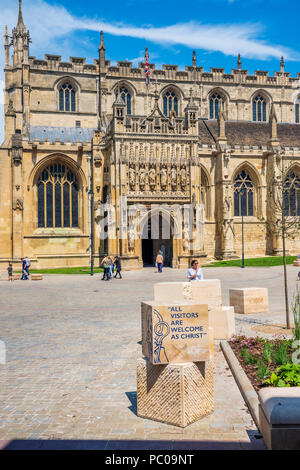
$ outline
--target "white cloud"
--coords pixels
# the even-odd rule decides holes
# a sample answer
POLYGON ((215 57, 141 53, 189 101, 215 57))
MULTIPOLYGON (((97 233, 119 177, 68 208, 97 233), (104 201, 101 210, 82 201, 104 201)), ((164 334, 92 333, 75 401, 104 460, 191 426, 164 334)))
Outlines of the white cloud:
MULTIPOLYGON (((79 18, 73 15, 62 6, 50 4, 42 0, 23 0, 23 15, 24 21, 30 31, 32 42, 30 49, 31 54, 40 55, 47 53, 58 53, 64 55, 67 51, 71 56, 75 49, 74 34, 70 42, 70 35, 79 31, 103 31, 111 35, 143 39, 147 41, 171 46, 181 45, 195 49, 201 49, 211 52, 220 52, 227 55, 236 55, 240 52, 243 57, 263 60, 271 58, 279 58, 283 55, 288 60, 299 60, 299 53, 283 46, 269 44, 261 38, 263 27, 259 24, 204 24, 193 21, 161 27, 157 27, 149 25, 143 26, 137 26, 120 23, 111 23, 95 18, 79 18), (66 41, 68 48, 62 46, 66 41)), ((0 19, 0 39, 3 38, 5 24, 7 24, 10 32, 17 22, 17 9, 16 0, 1 0, 0 19)), ((4 61, 3 48, 0 43, 0 81, 4 79, 3 69, 4 61)), ((141 56, 131 60, 136 63, 141 60, 141 56)), ((150 59, 154 57, 150 49, 150 59)), ((0 141, 2 135, 0 122, 0 141)), ((3 103, 3 93, 0 97, 3 103)))
MULTIPOLYGON (((236 55, 240 52, 244 57, 260 59, 278 58, 282 55, 291 60, 299 55, 292 50, 279 45, 269 44, 259 38, 263 28, 258 24, 202 24, 194 21, 161 27, 148 26, 140 27, 118 23, 110 23, 92 18, 79 18, 71 14, 63 6, 51 5, 42 0, 24 0, 23 15, 25 23, 29 27, 33 41, 33 47, 35 50, 37 43, 39 50, 54 42, 58 38, 79 30, 103 31, 117 36, 124 36, 142 39, 152 42, 170 45, 179 44, 189 47, 221 52, 227 55, 236 55)), ((11 27, 16 21, 16 9, 15 4, 11 5, 11 1, 2 0, 3 5, 0 14, 0 24, 8 23, 11 27)))

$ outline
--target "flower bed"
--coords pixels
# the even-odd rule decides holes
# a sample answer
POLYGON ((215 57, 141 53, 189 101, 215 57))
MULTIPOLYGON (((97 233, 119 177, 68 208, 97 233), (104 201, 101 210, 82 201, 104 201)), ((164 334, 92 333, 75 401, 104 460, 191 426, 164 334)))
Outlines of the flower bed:
POLYGON ((259 337, 249 338, 245 336, 234 336, 229 342, 231 347, 256 391, 262 387, 270 385, 279 386, 292 386, 297 385, 297 380, 287 385, 283 385, 283 381, 278 380, 278 367, 287 365, 288 372, 289 374, 289 368, 293 368, 293 374, 300 377, 300 366, 292 365, 292 361, 291 357, 293 353, 292 344, 293 340, 287 339, 267 339, 259 337), (277 378, 275 380, 275 373, 277 378), (269 381, 269 383, 264 382, 269 381))

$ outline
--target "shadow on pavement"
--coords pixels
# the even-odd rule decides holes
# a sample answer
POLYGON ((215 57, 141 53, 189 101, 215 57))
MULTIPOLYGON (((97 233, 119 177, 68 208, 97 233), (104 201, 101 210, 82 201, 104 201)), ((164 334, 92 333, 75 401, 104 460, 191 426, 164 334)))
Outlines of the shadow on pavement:
POLYGON ((0 443, 0 449, 5 450, 195 450, 261 450, 265 449, 262 438, 258 440, 250 442, 214 441, 210 440, 204 441, 186 441, 182 440, 178 441, 164 440, 16 440, 6 441, 2 448, 0 443))

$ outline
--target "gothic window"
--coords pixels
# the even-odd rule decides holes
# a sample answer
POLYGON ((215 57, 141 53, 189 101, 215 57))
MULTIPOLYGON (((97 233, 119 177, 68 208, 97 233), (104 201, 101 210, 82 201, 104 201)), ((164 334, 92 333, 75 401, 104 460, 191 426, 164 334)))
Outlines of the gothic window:
POLYGON ((205 214, 206 218, 209 217, 209 185, 208 181, 207 176, 203 170, 202 168, 201 170, 201 204, 203 204, 205 209, 205 214))
POLYGON ((299 96, 295 104, 295 122, 298 123, 300 122, 300 111, 299 107, 300 105, 300 98, 299 96))
POLYGON ((219 93, 215 93, 210 96, 210 104, 209 102, 210 108, 210 119, 218 119, 219 110, 220 110, 222 103, 225 104, 225 101, 223 97, 219 93))
POLYGON ((176 116, 178 116, 178 98, 176 94, 173 90, 167 90, 163 97, 163 114, 166 116, 170 116, 171 111, 174 111, 176 116))
POLYGON ((300 177, 291 171, 285 180, 284 187, 284 200, 285 216, 300 216, 300 177))
POLYGON ((254 216, 254 187, 252 179, 250 175, 243 169, 236 177, 234 181, 234 216, 254 216))
POLYGON ((253 100, 252 108, 253 112, 253 121, 256 122, 266 122, 267 119, 266 110, 267 105, 266 100, 262 95, 257 95, 253 100))
POLYGON ((126 106, 125 111, 127 115, 131 115, 132 113, 132 109, 131 94, 128 89, 124 86, 121 86, 116 92, 116 98, 119 92, 122 99, 126 106))
POLYGON ((75 112, 76 110, 76 106, 75 91, 73 87, 70 83, 71 82, 66 81, 60 86, 59 91, 59 109, 60 111, 71 112, 75 112))
POLYGON ((37 183, 38 205, 38 227, 78 227, 78 184, 72 171, 66 165, 59 163, 54 163, 47 166, 41 173, 37 183))

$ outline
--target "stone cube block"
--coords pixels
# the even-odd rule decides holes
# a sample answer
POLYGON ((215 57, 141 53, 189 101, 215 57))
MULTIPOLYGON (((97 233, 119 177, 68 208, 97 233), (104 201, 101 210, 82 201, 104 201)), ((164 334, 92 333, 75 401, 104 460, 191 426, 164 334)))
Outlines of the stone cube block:
POLYGON ((31 274, 30 277, 30 279, 35 281, 38 280, 43 280, 43 275, 41 274, 31 274))
POLYGON ((209 280, 198 281, 176 282, 168 282, 158 283, 154 285, 154 298, 156 301, 169 302, 179 302, 183 300, 191 300, 198 304, 207 304, 209 308, 214 308, 221 307, 222 303, 221 286, 220 280, 216 279, 207 279, 209 280))
POLYGON ((231 338, 235 333, 235 317, 234 308, 229 306, 224 306, 220 308, 216 308, 209 310, 209 323, 213 330, 213 336, 215 340, 219 340, 224 339, 226 340, 231 338))
POLYGON ((203 417, 212 412, 214 407, 213 396, 213 364, 209 362, 186 363, 182 364, 154 365, 146 358, 142 358, 137 360, 137 412, 138 416, 158 421, 177 426, 184 427, 203 417))
POLYGON ((142 346, 143 354, 154 364, 167 364, 171 362, 193 362, 210 360, 211 356, 210 345, 211 330, 209 330, 209 318, 207 305, 196 305, 192 302, 186 301, 179 303, 171 303, 152 301, 147 302, 142 302, 141 307, 142 339, 142 346))
POLYGON ((263 288, 250 287, 248 288, 229 289, 230 302, 230 306, 233 306, 235 313, 248 314, 260 312, 268 312, 268 288, 263 288))
POLYGON ((300 387, 269 387, 260 390, 258 393, 259 403, 259 427, 264 439, 266 445, 269 450, 300 450, 300 387))

